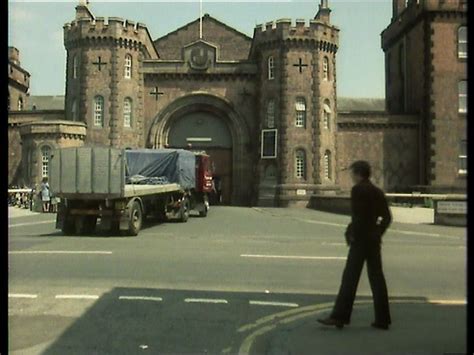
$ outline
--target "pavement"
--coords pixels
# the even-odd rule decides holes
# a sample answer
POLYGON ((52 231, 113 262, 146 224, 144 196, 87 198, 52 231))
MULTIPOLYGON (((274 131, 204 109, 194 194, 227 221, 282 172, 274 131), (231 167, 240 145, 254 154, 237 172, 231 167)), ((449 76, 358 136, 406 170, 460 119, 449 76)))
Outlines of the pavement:
POLYGON ((54 214, 9 211, 9 354, 257 354, 426 354, 465 353, 466 238, 466 228, 394 222, 384 237, 383 248, 384 268, 389 291, 393 323, 389 332, 370 328, 373 315, 370 286, 364 272, 361 278, 351 324, 343 329, 327 328, 315 322, 317 318, 328 316, 338 290, 347 251, 343 234, 350 217, 306 209, 212 207, 207 218, 192 217, 185 224, 148 222, 137 238, 98 234, 83 236, 63 235, 54 228, 54 214))

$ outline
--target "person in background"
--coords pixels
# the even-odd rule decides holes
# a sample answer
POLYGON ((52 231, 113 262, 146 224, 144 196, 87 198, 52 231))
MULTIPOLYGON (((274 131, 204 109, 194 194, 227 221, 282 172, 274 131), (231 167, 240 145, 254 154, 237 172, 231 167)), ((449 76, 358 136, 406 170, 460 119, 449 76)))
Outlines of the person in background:
POLYGON ((40 189, 41 198, 42 202, 43 212, 49 212, 50 205, 51 195, 48 182, 48 178, 44 177, 41 184, 40 189))

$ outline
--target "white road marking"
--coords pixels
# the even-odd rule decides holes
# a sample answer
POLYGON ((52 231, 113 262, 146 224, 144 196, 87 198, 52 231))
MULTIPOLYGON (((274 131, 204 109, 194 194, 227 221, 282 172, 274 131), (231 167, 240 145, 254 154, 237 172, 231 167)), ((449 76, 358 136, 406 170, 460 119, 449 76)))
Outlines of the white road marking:
POLYGON ((345 243, 334 243, 322 242, 322 245, 340 246, 347 246, 347 244, 345 243))
POLYGON ((276 302, 260 301, 251 300, 250 299, 249 304, 253 305, 272 306, 291 307, 299 307, 299 305, 295 303, 276 302))
MULTIPOLYGON (((432 233, 419 232, 407 231, 395 229, 389 229, 388 232, 392 232, 396 233, 412 235, 429 236, 437 237, 441 237, 441 235, 440 234, 432 233)), ((442 236, 445 237, 452 237, 450 236, 442 236)))
POLYGON ((464 300, 428 300, 429 303, 439 304, 446 305, 466 305, 468 301, 464 300))
POLYGON ((42 224, 53 223, 57 221, 55 220, 47 220, 49 221, 45 221, 31 222, 25 223, 9 224, 9 227, 17 227, 31 225, 42 224))
POLYGON ((186 298, 185 301, 187 303, 206 303, 227 304, 228 302, 227 300, 223 299, 200 299, 190 298, 186 298))
POLYGON ((38 297, 38 295, 34 294, 23 294, 9 293, 8 296, 10 298, 25 298, 34 299, 38 297))
POLYGON ((63 251, 59 250, 55 251, 41 250, 42 251, 37 250, 35 251, 9 251, 8 254, 93 254, 104 255, 108 255, 112 254, 112 251, 63 251))
POLYGON ((58 299, 97 299, 100 297, 97 295, 56 295, 55 298, 58 299))
POLYGON ((139 296, 119 296, 119 300, 137 300, 154 301, 161 302, 163 299, 161 297, 157 297, 139 296))
POLYGON ((311 220, 300 218, 293 218, 296 220, 308 223, 315 224, 326 225, 340 227, 347 227, 347 223, 345 224, 336 223, 319 221, 311 220))
POLYGON ((317 260, 346 260, 346 257, 336 257, 332 256, 328 257, 322 256, 293 256, 273 255, 260 255, 244 254, 239 255, 242 257, 257 258, 275 258, 288 259, 317 260))

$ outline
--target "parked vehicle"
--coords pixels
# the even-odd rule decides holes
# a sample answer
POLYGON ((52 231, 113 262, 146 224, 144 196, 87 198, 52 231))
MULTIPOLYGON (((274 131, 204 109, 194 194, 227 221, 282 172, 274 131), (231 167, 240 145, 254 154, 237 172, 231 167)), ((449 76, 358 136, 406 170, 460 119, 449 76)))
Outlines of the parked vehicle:
POLYGON ((174 219, 184 222, 188 221, 190 210, 197 210, 202 217, 206 217, 209 209, 209 194, 212 189, 212 177, 210 157, 204 153, 195 153, 180 149, 153 149, 130 150, 102 147, 60 148, 52 152, 50 163, 50 187, 60 199, 57 213, 56 228, 68 234, 93 233, 97 224, 102 229, 134 236, 138 234, 147 216, 154 216, 165 220, 174 219))

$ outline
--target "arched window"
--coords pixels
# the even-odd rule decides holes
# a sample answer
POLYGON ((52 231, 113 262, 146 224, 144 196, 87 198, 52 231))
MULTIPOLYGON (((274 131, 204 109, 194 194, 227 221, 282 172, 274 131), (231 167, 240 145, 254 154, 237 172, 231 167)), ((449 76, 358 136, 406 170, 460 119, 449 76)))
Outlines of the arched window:
POLYGON ((268 79, 270 80, 274 79, 274 58, 271 56, 270 56, 267 63, 268 65, 268 79))
POLYGON ((467 81, 463 80, 464 81, 459 81, 458 86, 458 102, 459 100, 458 107, 458 112, 461 113, 467 113, 467 81))
POLYGON ((328 81, 329 79, 329 61, 327 57, 324 57, 323 62, 323 80, 328 81))
POLYGON ((17 105, 18 111, 22 111, 23 109, 23 100, 21 96, 18 100, 18 107, 17 105))
POLYGON ((306 158, 305 151, 301 149, 296 150, 295 159, 295 174, 296 178, 301 179, 305 179, 306 173, 306 158))
POLYGON ((298 127, 305 127, 306 125, 306 102, 304 98, 302 97, 297 97, 296 100, 295 107, 296 111, 296 115, 295 126, 298 127))
POLYGON ((74 99, 71 106, 71 117, 72 121, 77 121, 77 103, 76 99, 74 99))
POLYGON ((124 127, 131 127, 132 123, 132 100, 129 98, 125 98, 123 108, 123 113, 124 127))
POLYGON ((94 99, 94 126, 102 127, 104 123, 104 98, 101 96, 96 96, 94 99))
POLYGON ((73 79, 76 79, 78 75, 78 57, 76 54, 73 58, 73 79))
POLYGON ((331 112, 330 104, 329 100, 326 99, 323 104, 323 128, 329 130, 331 126, 331 116, 332 110, 331 112))
POLYGON ((327 149, 324 155, 324 177, 327 179, 332 179, 332 169, 331 152, 328 150, 327 149))
POLYGON ((268 102, 267 107, 266 124, 267 128, 274 128, 275 124, 275 101, 272 99, 271 98, 268 102))
POLYGON ((458 58, 467 58, 467 26, 463 26, 458 28, 458 58))
POLYGON ((42 177, 48 177, 49 171, 49 164, 51 149, 49 146, 43 146, 41 149, 41 154, 42 160, 41 158, 42 164, 42 177))
POLYGON ((125 57, 125 58, 124 77, 128 79, 131 78, 132 74, 132 56, 129 54, 128 53, 125 57))

